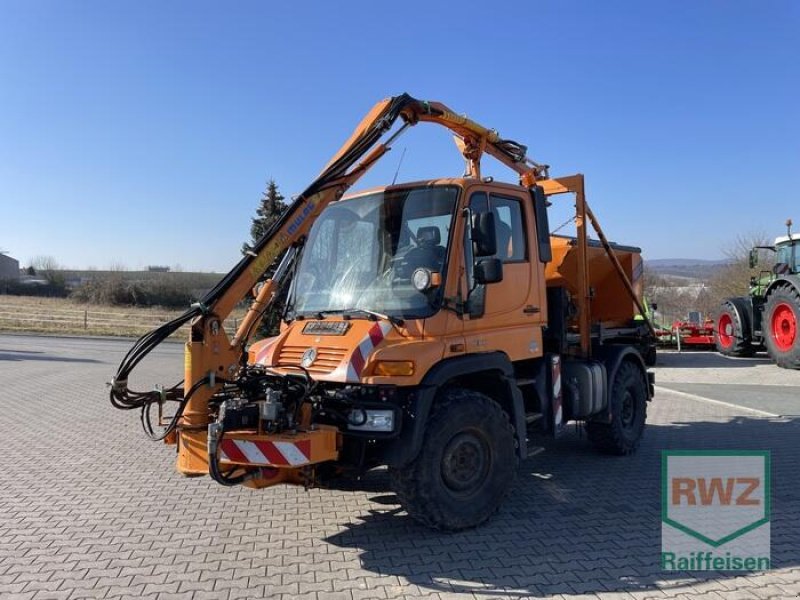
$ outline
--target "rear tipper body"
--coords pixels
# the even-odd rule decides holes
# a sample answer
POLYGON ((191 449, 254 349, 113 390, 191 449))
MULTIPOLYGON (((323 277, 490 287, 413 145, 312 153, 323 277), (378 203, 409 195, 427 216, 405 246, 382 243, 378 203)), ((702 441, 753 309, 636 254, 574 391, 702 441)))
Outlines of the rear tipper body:
POLYGON ((149 434, 157 433, 149 418, 151 405, 175 401, 177 410, 159 437, 178 445, 178 471, 188 475, 209 474, 221 484, 263 487, 285 482, 309 486, 386 464, 401 503, 414 518, 437 529, 460 529, 480 524, 496 510, 513 482, 518 461, 538 452, 537 439, 559 435, 569 420, 584 422, 591 441, 602 450, 622 454, 633 452, 641 438, 653 383, 641 357, 655 341, 641 301, 641 258, 638 248, 609 244, 586 202, 582 175, 549 178, 547 167, 525 157, 526 149, 434 102, 422 102, 405 95, 378 103, 320 175, 249 255, 209 295, 178 320, 140 340, 123 363, 112 386, 112 402, 122 408, 140 408, 149 434), (467 163, 464 177, 400 184, 345 196, 345 191, 389 149, 392 141, 407 128, 425 120, 450 128, 467 163), (150 348, 186 321, 192 324, 186 352, 185 385, 147 394, 127 390, 127 375, 150 348), (551 236, 546 212, 550 201, 563 194, 575 199, 576 237, 551 236), (252 333, 280 290, 289 287, 280 335, 250 344, 252 333), (224 320, 280 257, 275 275, 261 285, 247 315, 232 339, 225 333, 224 320), (498 183, 479 174, 482 154, 493 156, 519 174, 519 184, 498 183), (589 241, 588 226, 592 225, 600 241, 589 241))

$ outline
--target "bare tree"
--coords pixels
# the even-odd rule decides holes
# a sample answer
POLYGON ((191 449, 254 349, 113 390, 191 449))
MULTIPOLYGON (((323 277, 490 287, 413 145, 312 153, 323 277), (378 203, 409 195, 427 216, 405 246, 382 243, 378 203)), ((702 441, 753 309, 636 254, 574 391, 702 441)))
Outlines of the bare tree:
POLYGON ((64 276, 59 265, 54 257, 47 255, 41 255, 33 258, 30 264, 38 275, 45 278, 50 284, 57 285, 64 285, 64 276))
MULTIPOLYGON (((753 269, 749 268, 749 254, 751 249, 757 246, 771 245, 766 235, 762 232, 754 232, 749 234, 739 234, 723 251, 729 262, 720 268, 710 281, 712 291, 711 296, 715 309, 724 298, 739 296, 746 296, 749 291, 749 284, 751 276, 758 276, 759 266, 753 269)), ((763 261, 771 261, 775 258, 770 253, 770 257, 764 256, 763 261)))
POLYGON ((108 270, 112 272, 119 273, 128 271, 128 266, 123 263, 119 261, 114 261, 109 264, 108 270))

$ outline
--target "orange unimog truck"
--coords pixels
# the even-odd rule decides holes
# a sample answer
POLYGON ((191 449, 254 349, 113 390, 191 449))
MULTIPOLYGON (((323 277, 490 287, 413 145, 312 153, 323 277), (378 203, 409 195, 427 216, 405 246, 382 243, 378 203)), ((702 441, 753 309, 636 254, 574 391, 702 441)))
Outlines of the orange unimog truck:
POLYGON ((139 409, 148 435, 177 445, 179 471, 187 475, 210 474, 218 483, 259 488, 282 483, 308 485, 385 465, 400 502, 412 517, 434 528, 456 530, 481 524, 498 508, 512 485, 519 461, 538 452, 537 440, 560 433, 568 421, 582 421, 592 442, 603 451, 626 455, 636 449, 642 436, 654 382, 642 359, 655 340, 648 322, 633 320, 641 312, 640 250, 608 243, 585 199, 582 175, 551 179, 545 167, 526 158, 526 148, 442 106, 403 95, 382 101, 371 111, 327 167, 255 247, 208 295, 179 318, 141 338, 124 359, 111 386, 111 403, 122 409, 139 409), (465 176, 394 185, 346 196, 345 191, 388 150, 400 132, 424 120, 450 128, 467 163, 465 176), (129 373, 152 348, 187 322, 192 327, 186 347, 185 384, 151 392, 133 392, 128 386, 129 373), (550 199, 564 193, 575 199, 576 238, 550 236, 547 212, 550 199), (287 292, 279 336, 249 344, 254 330, 280 290, 287 292), (495 157, 520 175, 517 183, 501 183, 480 176, 482 154, 495 157), (232 339, 223 326, 232 309, 255 287, 255 300, 232 339), (258 285, 264 271, 280 259, 274 277, 258 285), (600 241, 588 240, 588 224, 593 224, 600 241), (176 406, 168 418, 163 415, 167 404, 176 406))

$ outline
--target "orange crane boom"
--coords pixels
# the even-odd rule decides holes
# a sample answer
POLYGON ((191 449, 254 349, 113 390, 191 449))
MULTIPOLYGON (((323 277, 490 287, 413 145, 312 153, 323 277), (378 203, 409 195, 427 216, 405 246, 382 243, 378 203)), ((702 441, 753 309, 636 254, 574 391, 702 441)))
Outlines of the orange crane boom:
POLYGON ((582 175, 550 179, 547 166, 527 159, 525 146, 500 137, 498 133, 456 113, 442 103, 423 101, 404 94, 378 102, 369 112, 319 175, 293 203, 270 230, 240 262, 199 302, 178 318, 142 337, 124 358, 111 385, 111 402, 120 409, 142 409, 146 430, 157 438, 148 418, 152 404, 162 407, 166 401, 176 401, 179 407, 162 436, 179 443, 178 469, 185 474, 208 473, 207 429, 210 423, 209 401, 225 384, 234 380, 247 359, 246 347, 257 324, 284 283, 300 244, 321 212, 331 203, 336 201, 382 157, 391 149, 392 142, 409 127, 421 122, 435 123, 452 131, 466 162, 467 176, 480 179, 480 161, 485 152, 518 173, 523 187, 541 186, 546 196, 567 193, 575 193, 579 259, 577 300, 580 323, 581 353, 587 358, 590 354, 591 297, 587 263, 587 221, 593 225, 634 303, 645 313, 627 277, 586 202, 582 175), (184 383, 164 390, 138 392, 128 389, 128 376, 142 358, 160 342, 187 322, 192 326, 185 350, 184 383), (230 340, 222 325, 237 304, 251 293, 269 267, 285 252, 284 260, 273 277, 262 285, 234 336, 230 340), (399 119, 402 125, 391 132, 399 119))

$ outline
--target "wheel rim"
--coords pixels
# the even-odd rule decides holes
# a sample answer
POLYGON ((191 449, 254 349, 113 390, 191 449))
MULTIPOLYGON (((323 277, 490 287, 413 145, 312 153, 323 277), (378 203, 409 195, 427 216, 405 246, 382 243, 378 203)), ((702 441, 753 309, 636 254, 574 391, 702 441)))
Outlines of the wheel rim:
POLYGON ((633 395, 630 390, 626 390, 625 394, 622 400, 621 415, 621 422, 624 429, 629 429, 633 426, 636 416, 636 404, 633 395))
POLYGON ((797 323, 795 315, 790 305, 783 303, 779 303, 775 308, 771 317, 771 328, 774 342, 779 350, 783 352, 791 350, 794 345, 797 332, 797 323))
POLYGON ((729 314, 725 313, 719 317, 717 328, 718 338, 721 345, 726 348, 731 346, 734 341, 734 327, 733 320, 729 314))
POLYGON ((483 435, 476 431, 470 430, 457 433, 446 446, 443 454, 441 468, 442 478, 447 488, 458 494, 467 495, 480 488, 488 475, 491 461, 491 457, 488 443, 483 435))

